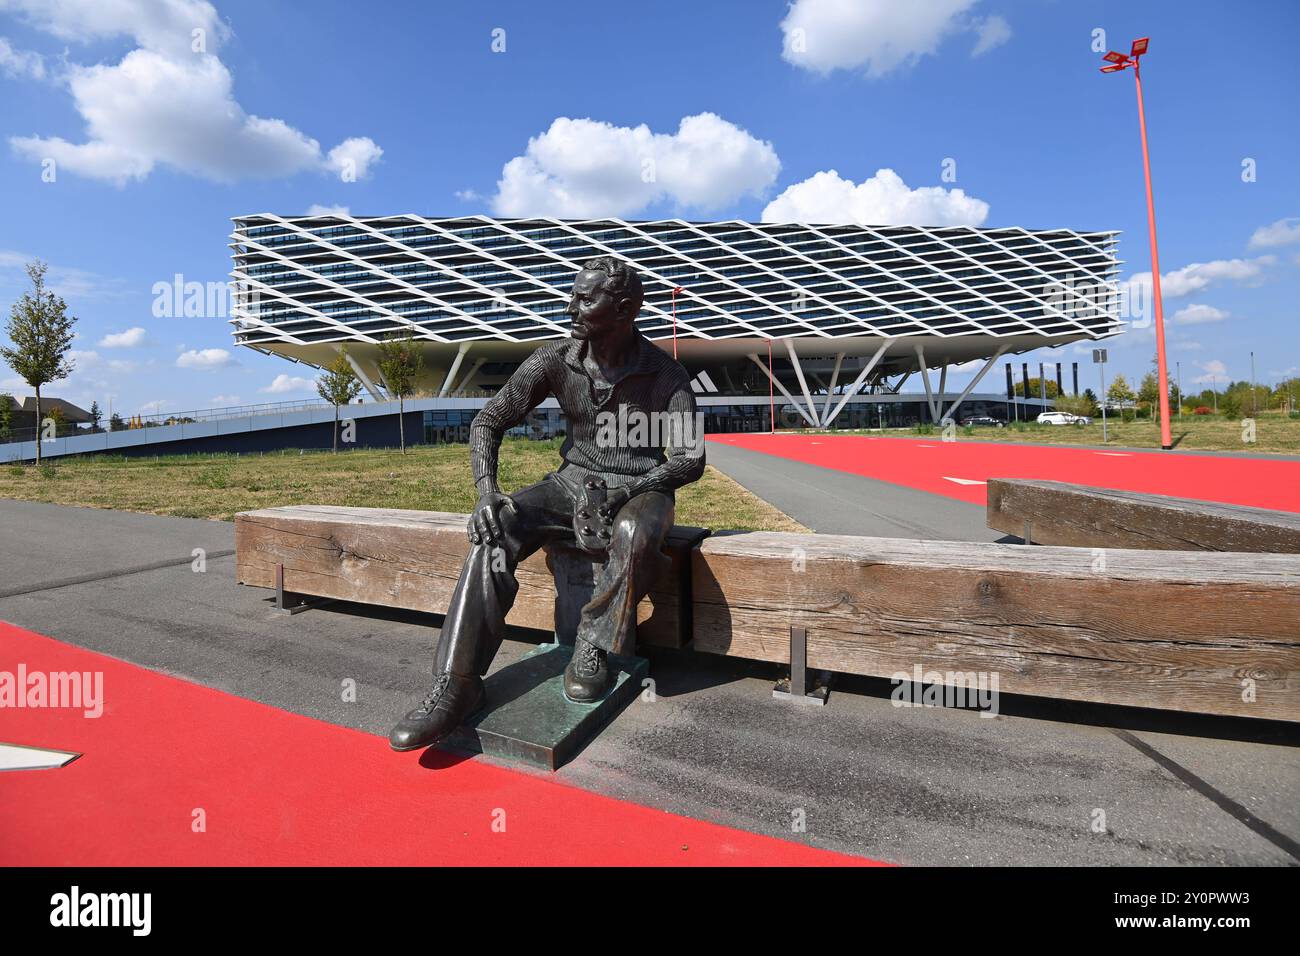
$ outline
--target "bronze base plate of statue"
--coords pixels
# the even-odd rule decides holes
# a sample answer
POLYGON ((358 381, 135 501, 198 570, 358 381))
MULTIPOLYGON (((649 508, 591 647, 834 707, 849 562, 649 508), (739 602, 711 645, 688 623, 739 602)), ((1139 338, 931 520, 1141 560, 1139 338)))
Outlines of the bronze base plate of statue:
POLYGON ((641 692, 642 682, 648 673, 648 662, 641 657, 608 656, 609 689, 595 705, 571 702, 563 693, 564 672, 573 654, 573 646, 553 643, 541 645, 521 659, 488 676, 484 682, 489 706, 460 725, 447 739, 444 746, 517 761, 553 771, 570 759, 641 692))
MULTIPOLYGON (((687 370, 642 335, 634 323, 643 301, 642 282, 629 264, 607 256, 586 262, 576 276, 566 314, 572 319, 571 337, 537 347, 475 418, 470 429, 471 464, 479 499, 467 527, 471 546, 448 608, 434 656, 433 683, 423 700, 394 727, 389 740, 394 750, 412 750, 442 743, 468 721, 481 728, 510 703, 497 697, 506 678, 483 681, 505 635, 505 619, 517 595, 516 567, 528 556, 547 546, 586 552, 594 563, 591 596, 577 611, 576 639, 559 680, 544 680, 534 693, 558 693, 564 706, 607 711, 611 687, 628 687, 626 658, 634 653, 638 605, 669 560, 661 551, 674 517, 676 489, 699 478, 705 469, 702 427, 687 370), (555 396, 567 421, 560 467, 537 483, 508 495, 497 484, 498 451, 503 436, 548 397, 555 396)), ((538 701, 518 710, 517 717, 551 715, 549 706, 538 701)), ((560 651, 554 644, 544 657, 549 667, 560 651)))

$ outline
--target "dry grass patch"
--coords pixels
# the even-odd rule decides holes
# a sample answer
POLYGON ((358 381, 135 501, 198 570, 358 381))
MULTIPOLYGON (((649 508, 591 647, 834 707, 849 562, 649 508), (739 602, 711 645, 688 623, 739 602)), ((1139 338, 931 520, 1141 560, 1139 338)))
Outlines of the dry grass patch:
MULTIPOLYGON (((411 448, 406 455, 387 450, 354 450, 335 454, 317 451, 235 455, 164 456, 156 459, 101 456, 58 460, 36 467, 19 465, 0 468, 0 497, 184 517, 231 520, 237 512, 282 505, 315 504, 468 512, 476 502, 466 445, 437 445, 411 448)), ((716 528, 801 531, 802 526, 710 466, 700 481, 678 492, 676 523, 716 528)), ((501 449, 499 476, 503 489, 514 490, 535 482, 559 466, 559 441, 506 440, 501 449)))

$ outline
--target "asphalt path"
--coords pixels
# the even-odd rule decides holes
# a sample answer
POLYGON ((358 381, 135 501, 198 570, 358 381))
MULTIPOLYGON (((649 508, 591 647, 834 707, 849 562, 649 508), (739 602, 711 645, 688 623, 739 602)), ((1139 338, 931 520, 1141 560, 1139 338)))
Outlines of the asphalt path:
MULTIPOLYGON (((1003 697, 996 719, 953 709, 895 707, 888 681, 838 677, 827 708, 796 707, 771 698, 776 667, 686 652, 653 652, 654 700, 635 702, 557 776, 560 781, 648 806, 787 839, 904 864, 1300 864, 1300 740, 1288 725, 1003 697)), ((438 618, 339 604, 290 617, 271 612, 267 592, 235 585, 232 524, 0 500, 0 619, 48 636, 279 708, 382 736, 426 686, 438 618), (357 700, 348 703, 338 690, 346 677, 357 681, 357 700)), ((891 514, 896 534, 955 535, 979 531, 962 502, 925 505, 868 481, 846 486, 809 465, 797 470, 802 504, 761 485, 764 474, 712 451, 713 461, 814 528, 882 534, 891 514), (815 499, 820 480, 839 501, 826 513, 815 499), (861 502, 851 515, 842 500, 861 502)), ((495 666, 507 666, 545 637, 535 632, 513 632, 495 666)), ((0 645, 0 670, 15 667, 0 645)))

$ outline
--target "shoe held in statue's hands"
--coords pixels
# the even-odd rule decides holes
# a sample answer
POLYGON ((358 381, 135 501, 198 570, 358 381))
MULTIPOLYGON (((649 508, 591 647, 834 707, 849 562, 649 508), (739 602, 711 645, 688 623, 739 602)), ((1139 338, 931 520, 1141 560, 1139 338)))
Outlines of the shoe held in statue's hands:
POLYGON ((591 703, 600 699, 606 691, 609 683, 609 674, 607 664, 607 655, 605 651, 579 638, 575 642, 574 655, 565 669, 563 686, 565 697, 575 703, 591 703))
POLYGON ((479 677, 443 673, 435 676, 432 687, 419 706, 408 713, 393 729, 390 735, 390 744, 393 750, 406 751, 436 745, 448 737, 466 719, 478 711, 486 701, 483 683, 479 677))

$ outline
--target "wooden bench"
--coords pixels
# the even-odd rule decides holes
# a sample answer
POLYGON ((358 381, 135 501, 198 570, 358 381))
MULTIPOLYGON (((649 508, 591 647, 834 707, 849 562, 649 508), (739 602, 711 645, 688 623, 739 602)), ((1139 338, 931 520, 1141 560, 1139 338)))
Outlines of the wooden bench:
POLYGON ((1300 514, 1042 480, 990 479, 987 486, 987 527, 1043 544, 1082 547, 1155 549, 1159 550, 1300 553, 1300 514))
MULTIPOLYGON (((673 565, 639 607, 639 642, 789 664, 792 627, 805 630, 808 668, 888 678, 900 672, 997 673, 1001 692, 1214 714, 1300 721, 1300 555, 1085 549, 766 532, 720 532, 708 537, 699 529, 675 528, 665 549, 673 565)), ((468 547, 463 514, 296 505, 239 514, 236 519, 237 577, 242 584, 272 588, 282 567, 285 589, 300 594, 444 614, 468 547)), ((556 624, 556 589, 551 570, 560 561, 561 587, 566 588, 564 553, 535 554, 518 568, 519 592, 509 623, 564 632, 573 622, 556 624)))
POLYGON ((768 532, 715 534, 701 542, 694 560, 694 649, 785 664, 790 658, 790 627, 806 628, 808 668, 881 677, 921 671, 998 673, 1001 692, 1203 713, 1300 720, 1300 555, 1107 550, 1100 556, 1086 549, 768 532))
MULTIPOLYGON (((277 565, 283 568, 283 589, 294 594, 445 614, 467 552, 466 515, 427 511, 299 505, 241 513, 236 516, 236 573, 239 584, 276 588, 277 565)), ((571 638, 577 622, 567 610, 586 602, 576 598, 560 603, 560 621, 556 621, 556 571, 563 589, 589 593, 591 586, 590 559, 578 548, 554 548, 531 556, 518 567, 519 591, 507 623, 557 632, 564 638, 571 638)), ((690 550, 707 532, 702 529, 676 525, 665 542, 664 553, 672 560, 671 569, 655 584, 639 608, 637 640, 650 645, 680 647, 691 639, 690 550)))

